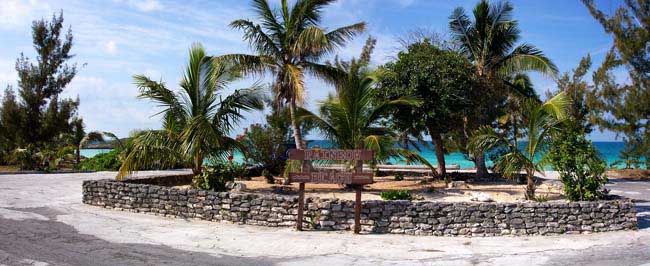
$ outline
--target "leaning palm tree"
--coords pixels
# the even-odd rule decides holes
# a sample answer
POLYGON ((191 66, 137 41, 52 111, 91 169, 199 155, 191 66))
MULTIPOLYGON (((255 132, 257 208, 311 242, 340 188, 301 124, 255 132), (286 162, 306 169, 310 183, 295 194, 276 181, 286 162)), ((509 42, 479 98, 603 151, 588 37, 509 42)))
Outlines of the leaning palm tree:
POLYGON ((366 149, 375 151, 375 159, 380 162, 393 158, 404 158, 408 162, 419 162, 430 167, 433 171, 433 166, 416 152, 394 145, 398 136, 391 130, 381 125, 381 119, 387 117, 391 109, 407 106, 412 107, 419 104, 419 100, 412 97, 402 97, 391 101, 387 101, 377 105, 373 105, 373 97, 376 92, 375 85, 378 77, 368 69, 369 55, 375 45, 371 38, 365 47, 359 60, 353 59, 349 62, 336 60, 334 65, 339 71, 346 73, 346 77, 336 85, 336 95, 330 94, 326 100, 320 103, 320 116, 304 109, 299 109, 299 120, 313 123, 335 147, 343 149, 366 149))
POLYGON ((133 139, 123 163, 116 178, 121 179, 136 170, 152 166, 167 167, 180 164, 191 165, 193 173, 197 175, 202 173, 204 158, 224 158, 228 152, 236 146, 236 141, 228 136, 232 129, 243 117, 242 111, 262 110, 263 103, 257 88, 237 90, 228 96, 221 95, 227 84, 240 76, 232 65, 215 57, 207 56, 203 47, 199 44, 194 44, 189 51, 189 62, 180 84, 179 92, 170 91, 164 83, 152 80, 142 75, 134 76, 135 83, 140 91, 139 98, 150 99, 164 109, 159 114, 163 114, 163 129, 147 131, 140 133, 133 139))
POLYGON ((281 0, 280 9, 272 9, 267 0, 253 0, 252 6, 261 24, 256 24, 252 21, 242 19, 231 22, 231 27, 244 31, 244 37, 256 54, 255 55, 237 54, 227 55, 223 57, 238 63, 245 73, 253 73, 257 74, 272 73, 275 80, 273 86, 278 95, 289 107, 295 144, 298 149, 305 148, 296 118, 296 108, 303 103, 305 94, 304 77, 306 72, 329 81, 336 81, 339 75, 334 69, 318 62, 322 56, 332 52, 343 45, 357 34, 363 31, 365 27, 365 23, 358 23, 328 31, 320 26, 322 9, 336 0, 297 0, 290 8, 287 0, 281 0))
MULTIPOLYGON (((504 80, 516 73, 530 71, 534 71, 553 76, 557 74, 557 68, 542 52, 534 46, 529 44, 517 44, 520 38, 520 32, 517 21, 512 18, 513 6, 508 2, 500 2, 490 5, 487 0, 481 0, 473 9, 473 22, 462 7, 455 9, 450 17, 450 30, 455 41, 459 43, 461 52, 465 54, 475 67, 475 73, 478 79, 477 85, 474 89, 475 97, 478 101, 478 125, 486 125, 492 122, 491 114, 497 114, 496 110, 504 100, 508 88, 505 84, 504 80)), ((484 154, 473 154, 477 169, 477 175, 483 175, 487 173, 484 154)))
POLYGON ((522 106, 521 112, 524 122, 526 138, 525 146, 521 149, 514 141, 507 139, 493 128, 486 126, 480 127, 473 135, 468 145, 469 150, 476 153, 485 152, 496 147, 504 147, 508 152, 495 162, 495 169, 499 172, 510 178, 514 177, 524 170, 527 178, 526 194, 526 198, 530 200, 535 199, 535 187, 534 173, 543 171, 543 167, 547 164, 545 153, 549 146, 551 139, 551 135, 561 126, 563 121, 567 116, 568 109, 570 102, 564 93, 560 93, 547 101, 541 104, 532 99, 527 100, 522 106))

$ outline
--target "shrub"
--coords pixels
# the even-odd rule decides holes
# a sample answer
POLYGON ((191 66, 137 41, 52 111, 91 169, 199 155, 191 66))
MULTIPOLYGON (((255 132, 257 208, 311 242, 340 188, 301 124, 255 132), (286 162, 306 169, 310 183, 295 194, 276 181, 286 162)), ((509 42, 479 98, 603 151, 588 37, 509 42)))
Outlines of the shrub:
MULTIPOLYGON (((231 162, 227 163, 217 163, 211 166, 206 167, 202 174, 194 176, 192 182, 192 186, 199 189, 221 191, 227 191, 226 183, 230 181, 234 181, 235 178, 239 178, 242 173, 240 170, 240 164, 234 164, 231 162)), ((246 169, 241 164, 241 168, 246 169)))
POLYGON ((410 200, 412 199, 412 195, 406 190, 391 190, 389 191, 385 191, 380 193, 380 197, 385 200, 410 200))
POLYGON ((78 167, 80 170, 101 171, 117 171, 120 167, 122 163, 118 157, 119 151, 113 149, 111 152, 98 154, 91 158, 86 159, 80 163, 78 167))
POLYGON ((555 137, 548 155, 548 159, 555 170, 560 172, 560 178, 564 185, 564 192, 567 199, 574 201, 593 200, 597 200, 605 197, 607 193, 604 188, 607 178, 605 174, 606 166, 606 162, 600 158, 599 154, 590 141, 585 138, 585 134, 577 129, 567 129, 555 137))
POLYGON ((275 180, 271 172, 266 169, 265 168, 262 172, 262 176, 263 175, 265 179, 268 184, 274 184, 275 182, 275 180))
POLYGON ((404 175, 401 173, 396 173, 395 176, 395 181, 403 181, 404 179, 404 175))
POLYGON ((245 162, 258 166, 268 170, 272 173, 279 174, 284 166, 286 161, 286 155, 285 135, 283 130, 275 129, 267 125, 253 124, 246 132, 244 136, 240 139, 241 149, 245 162))

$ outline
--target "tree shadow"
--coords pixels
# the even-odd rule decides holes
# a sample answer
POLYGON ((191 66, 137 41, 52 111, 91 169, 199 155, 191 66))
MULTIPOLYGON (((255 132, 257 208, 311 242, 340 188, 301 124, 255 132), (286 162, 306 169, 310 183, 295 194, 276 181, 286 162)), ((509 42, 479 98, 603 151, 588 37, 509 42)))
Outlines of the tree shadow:
POLYGON ((646 229, 650 228, 650 200, 635 200, 635 204, 637 209, 637 214, 638 228, 641 229, 646 229))
POLYGON ((0 265, 21 265, 31 260, 48 263, 54 265, 271 265, 275 264, 272 259, 263 257, 254 258, 224 255, 214 255, 202 252, 198 252, 175 249, 165 245, 133 243, 114 243, 91 235, 79 233, 75 228, 64 223, 55 221, 55 213, 46 208, 30 209, 13 209, 13 210, 33 212, 49 217, 51 220, 37 220, 33 219, 19 220, 6 219, 0 218, 0 235, 2 239, 0 243, 0 265))

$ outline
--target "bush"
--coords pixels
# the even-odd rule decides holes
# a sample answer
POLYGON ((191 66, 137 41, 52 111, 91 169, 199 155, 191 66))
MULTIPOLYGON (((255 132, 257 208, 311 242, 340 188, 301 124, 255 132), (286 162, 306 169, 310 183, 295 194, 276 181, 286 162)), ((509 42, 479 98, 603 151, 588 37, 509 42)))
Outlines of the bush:
POLYGON ((214 165, 206 167, 202 174, 194 176, 192 182, 192 186, 199 189, 221 191, 227 191, 226 183, 245 176, 246 170, 244 166, 240 164, 237 164, 230 162, 226 163, 217 163, 214 165))
POLYGON ((385 200, 411 200, 412 198, 411 194, 406 190, 392 190, 390 191, 381 192, 380 194, 381 198, 385 200))
POLYGON ((262 172, 262 177, 263 175, 265 179, 268 184, 275 184, 275 179, 271 173, 271 172, 265 169, 262 172))
POLYGON ((80 170, 99 171, 117 171, 120 167, 122 163, 118 157, 119 151, 113 149, 111 152, 98 154, 91 158, 86 159, 81 162, 78 167, 80 170))
POLYGON ((604 198, 608 192, 603 187, 608 180, 605 174, 606 166, 606 162, 600 158, 599 154, 590 141, 585 138, 585 134, 577 129, 566 129, 555 137, 548 155, 548 158, 555 171, 559 171, 561 180, 564 184, 564 191, 565 195, 568 199, 573 201, 596 200, 604 198))
POLYGON ((241 149, 245 162, 264 168, 275 174, 279 174, 284 166, 286 161, 286 155, 285 135, 283 130, 273 128, 267 125, 253 124, 246 132, 244 136, 240 139, 241 149))
POLYGON ((404 175, 401 173, 396 173, 395 176, 395 181, 403 181, 404 179, 404 175))

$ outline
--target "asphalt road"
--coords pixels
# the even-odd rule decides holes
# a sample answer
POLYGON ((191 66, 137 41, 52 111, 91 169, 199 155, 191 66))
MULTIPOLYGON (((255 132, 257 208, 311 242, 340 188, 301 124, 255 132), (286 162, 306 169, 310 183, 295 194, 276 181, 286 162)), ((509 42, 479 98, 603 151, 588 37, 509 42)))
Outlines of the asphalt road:
MULTIPOLYGON (((449 237, 424 237, 393 235, 369 235, 355 236, 347 232, 297 232, 287 228, 278 229, 166 218, 149 215, 119 212, 81 204, 81 180, 109 178, 115 173, 93 173, 88 174, 34 175, 0 175, 0 265, 511 265, 650 265, 650 182, 631 182, 614 180, 608 187, 614 193, 637 199, 641 229, 636 231, 544 237, 493 237, 479 238, 449 237)), ((149 176, 178 172, 146 172, 149 176)))

